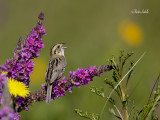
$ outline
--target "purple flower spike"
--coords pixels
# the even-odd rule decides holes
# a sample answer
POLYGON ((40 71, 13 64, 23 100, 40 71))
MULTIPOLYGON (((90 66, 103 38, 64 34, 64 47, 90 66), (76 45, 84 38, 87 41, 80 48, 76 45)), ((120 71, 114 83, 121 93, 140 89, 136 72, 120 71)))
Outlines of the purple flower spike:
MULTIPOLYGON (((109 71, 113 68, 109 65, 101 65, 103 66, 99 66, 97 67, 95 66, 91 67, 93 66, 86 68, 88 69, 84 69, 80 68, 73 72, 70 71, 69 74, 70 77, 69 78, 63 77, 62 80, 60 80, 56 81, 53 85, 51 97, 52 101, 53 100, 57 97, 58 98, 62 96, 65 96, 65 92, 68 91, 71 93, 72 93, 72 88, 73 86, 80 87, 81 85, 83 86, 87 85, 90 81, 93 81, 93 77, 98 76, 100 76, 101 73, 108 71, 109 71)), ((46 95, 46 91, 47 87, 44 83, 42 86, 42 90, 41 95, 46 95)), ((45 97, 44 97, 45 99, 44 100, 47 98, 45 97)), ((34 96, 33 94, 32 96, 34 96)), ((38 101, 37 99, 36 101, 38 101)))
POLYGON ((80 85, 84 85, 82 86, 86 85, 91 81, 93 81, 93 79, 92 79, 95 75, 96 66, 91 67, 93 66, 89 67, 86 69, 84 69, 80 68, 73 72, 74 73, 71 72, 69 73, 70 77, 74 82, 73 83, 75 86, 80 87, 80 85))
POLYGON ((38 18, 41 19, 38 21, 36 26, 30 32, 24 40, 21 39, 23 38, 20 38, 15 49, 14 48, 13 55, 15 55, 11 59, 6 61, 5 65, 8 70, 8 77, 10 77, 14 79, 19 80, 25 83, 29 84, 29 78, 31 73, 32 73, 34 64, 34 63, 30 60, 39 56, 40 49, 43 48, 44 48, 44 46, 42 38, 43 35, 46 35, 45 30, 43 27, 44 14, 42 13, 41 12, 38 18), (28 82, 26 82, 27 80, 28 82))
MULTIPOLYGON (((45 30, 43 27, 44 13, 40 13, 38 17, 39 19, 36 26, 30 31, 26 38, 22 39, 23 38, 20 38, 17 44, 15 49, 13 51, 13 58, 6 60, 6 62, 4 66, 0 67, 0 72, 5 69, 4 68, 5 66, 7 73, 7 77, 10 77, 24 83, 24 84, 29 86, 29 82, 30 75, 33 71, 34 62, 30 60, 36 58, 39 56, 40 49, 44 48, 44 46, 42 38, 43 35, 46 35, 45 30)), ((16 101, 16 105, 18 106, 17 111, 21 111, 23 109, 27 110, 27 107, 30 102, 31 102, 30 99, 26 98, 17 97, 16 101)), ((1 79, 2 84, 0 84, 0 88, 2 87, 4 81, 2 80, 1 79)))

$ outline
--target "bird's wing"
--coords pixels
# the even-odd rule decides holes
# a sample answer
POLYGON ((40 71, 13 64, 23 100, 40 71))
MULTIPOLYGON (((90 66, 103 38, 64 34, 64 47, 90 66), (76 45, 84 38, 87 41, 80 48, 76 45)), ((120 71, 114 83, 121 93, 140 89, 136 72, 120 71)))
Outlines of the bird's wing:
POLYGON ((65 58, 59 58, 57 59, 56 59, 52 61, 50 61, 46 72, 46 81, 50 83, 50 84, 54 82, 56 79, 60 79, 60 77, 64 74, 60 74, 63 72, 63 68, 64 69, 66 65, 65 58))
POLYGON ((58 64, 56 63, 59 62, 55 59, 53 60, 51 59, 48 65, 45 77, 46 82, 47 82, 51 83, 51 79, 56 79, 58 75, 58 72, 56 72, 56 68, 58 64), (55 78, 53 78, 54 75, 55 78))

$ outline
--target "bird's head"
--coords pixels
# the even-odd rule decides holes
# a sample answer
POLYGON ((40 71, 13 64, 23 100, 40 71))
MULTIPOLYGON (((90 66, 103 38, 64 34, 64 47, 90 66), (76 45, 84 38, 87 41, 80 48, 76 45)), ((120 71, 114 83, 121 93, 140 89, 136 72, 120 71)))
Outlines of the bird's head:
POLYGON ((66 43, 59 43, 54 45, 53 45, 51 49, 51 53, 50 51, 51 57, 52 55, 59 56, 64 56, 64 49, 68 47, 66 47, 62 46, 66 43))

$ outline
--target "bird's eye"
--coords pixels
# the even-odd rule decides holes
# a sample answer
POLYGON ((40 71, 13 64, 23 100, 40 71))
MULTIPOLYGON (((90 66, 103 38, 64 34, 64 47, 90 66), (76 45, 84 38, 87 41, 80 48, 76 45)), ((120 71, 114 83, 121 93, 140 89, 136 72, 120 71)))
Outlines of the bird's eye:
POLYGON ((61 46, 57 46, 58 50, 60 47, 61 46))

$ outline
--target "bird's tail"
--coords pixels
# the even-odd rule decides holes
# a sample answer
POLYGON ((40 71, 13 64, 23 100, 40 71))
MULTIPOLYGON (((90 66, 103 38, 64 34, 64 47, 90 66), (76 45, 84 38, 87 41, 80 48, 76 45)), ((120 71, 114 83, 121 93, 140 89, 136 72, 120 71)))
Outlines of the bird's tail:
POLYGON ((48 83, 47 86, 47 90, 46 103, 49 104, 51 99, 52 86, 53 85, 48 83))

